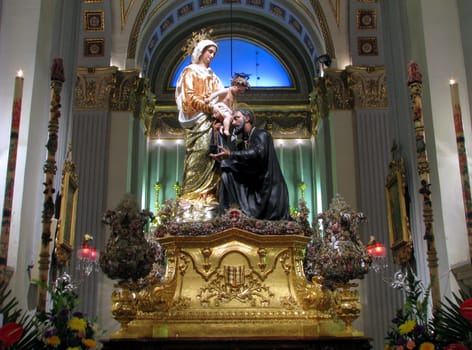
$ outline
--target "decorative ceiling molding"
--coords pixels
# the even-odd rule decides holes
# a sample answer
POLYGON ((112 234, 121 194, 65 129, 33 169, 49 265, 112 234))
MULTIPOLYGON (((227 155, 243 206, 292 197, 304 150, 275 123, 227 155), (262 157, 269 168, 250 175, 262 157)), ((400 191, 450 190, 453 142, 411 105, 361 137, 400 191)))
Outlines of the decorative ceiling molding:
POLYGON ((125 2, 126 0, 120 0, 120 4, 121 22, 121 30, 123 31, 126 24, 126 21, 129 14, 133 6, 134 6, 135 0, 128 0, 129 1, 127 5, 125 5, 125 2))
POLYGON ((332 11, 335 17, 337 26, 338 28, 340 24, 340 0, 329 0, 329 3, 332 11))
POLYGON ((134 22, 129 41, 128 46, 127 57, 131 59, 135 58, 137 41, 142 25, 146 17, 148 11, 153 1, 154 0, 145 0, 142 4, 135 21, 134 22))
MULTIPOLYGON (((275 1, 268 4, 282 10, 287 14, 277 21, 274 17, 261 17, 264 21, 275 22, 279 25, 284 26, 288 29, 295 30, 300 37, 300 41, 312 55, 319 55, 315 48, 321 49, 325 46, 327 53, 335 57, 332 41, 323 11, 317 0, 312 0, 313 11, 298 0, 294 3, 298 6, 288 6, 292 3, 282 6, 275 1), (307 22, 303 23, 302 18, 307 16, 311 19, 311 23, 307 22), (291 19, 287 25, 287 18, 291 19)), ((138 40, 152 41, 156 38, 158 33, 142 32, 143 28, 148 28, 151 20, 155 21, 155 17, 159 14, 163 18, 153 27, 162 29, 162 22, 172 19, 172 25, 179 25, 182 16, 175 15, 171 12, 166 12, 163 10, 165 6, 171 11, 175 10, 178 6, 171 6, 171 2, 166 1, 162 1, 153 7, 154 0, 144 0, 140 8, 129 37, 128 45, 127 58, 132 59, 136 58, 138 44, 138 40)), ((215 3, 209 5, 205 2, 205 6, 197 8, 191 7, 185 10, 186 17, 190 14, 195 14, 201 10, 206 11, 211 7, 221 12, 222 8, 215 3)), ((256 17, 262 9, 249 2, 244 5, 238 2, 240 8, 246 12, 253 13, 256 17)), ((143 47, 148 47, 147 43, 142 42, 143 47)), ((152 55, 152 53, 147 52, 146 56, 152 55)), ((159 37, 166 34, 160 33, 159 37)))
POLYGON ((336 58, 334 46, 325 15, 320 3, 319 0, 311 0, 311 3, 316 15, 319 22, 321 28, 326 49, 326 53, 332 57, 330 58, 336 58))

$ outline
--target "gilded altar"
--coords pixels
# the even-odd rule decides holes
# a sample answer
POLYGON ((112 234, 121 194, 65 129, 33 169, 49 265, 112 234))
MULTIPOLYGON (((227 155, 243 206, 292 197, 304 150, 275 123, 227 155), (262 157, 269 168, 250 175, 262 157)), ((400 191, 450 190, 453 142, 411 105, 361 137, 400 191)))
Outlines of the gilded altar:
MULTIPOLYGON (((236 227, 212 235, 198 236, 166 236, 158 239, 159 243, 166 252, 166 268, 164 279, 154 282, 149 277, 146 286, 131 293, 127 292, 127 299, 119 299, 123 292, 116 295, 112 314, 122 323, 122 329, 111 338, 201 337, 304 336, 330 336, 341 335, 346 331, 344 322, 336 316, 336 294, 320 284, 306 280, 303 262, 306 248, 310 238, 303 235, 259 235, 236 227)), ((344 335, 355 335, 351 332, 344 335)))

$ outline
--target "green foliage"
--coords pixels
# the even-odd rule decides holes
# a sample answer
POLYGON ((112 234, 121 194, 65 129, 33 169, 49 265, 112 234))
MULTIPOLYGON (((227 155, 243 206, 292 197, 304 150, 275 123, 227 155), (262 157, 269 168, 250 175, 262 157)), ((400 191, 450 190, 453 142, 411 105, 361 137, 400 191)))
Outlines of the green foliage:
POLYGON ((13 322, 20 324, 23 328, 23 335, 19 341, 8 348, 10 350, 21 350, 36 349, 40 348, 38 341, 37 323, 34 314, 29 314, 21 310, 18 306, 19 303, 15 297, 11 296, 11 291, 5 287, 0 289, 0 313, 4 316, 3 323, 5 324, 13 322))
POLYGON ((460 311, 460 306, 468 299, 472 298, 472 291, 461 291, 457 294, 453 293, 452 298, 445 298, 445 302, 441 303, 441 308, 435 311, 433 323, 437 336, 438 344, 445 345, 455 343, 460 343, 466 346, 470 349, 472 349, 472 323, 462 315, 460 311))
POLYGON ((398 310, 386 337, 386 349, 396 350, 401 349, 419 350, 428 349, 472 349, 472 324, 461 312, 461 306, 471 301, 472 291, 461 291, 450 298, 446 297, 436 310, 430 313, 430 288, 425 289, 412 271, 408 269, 404 276, 396 281, 396 286, 402 288, 405 293, 405 303, 402 308, 398 310))
POLYGON ((435 339, 433 326, 429 320, 430 288, 425 289, 420 280, 418 280, 413 272, 409 269, 406 274, 401 286, 404 290, 405 294, 405 303, 403 307, 397 311, 396 316, 392 321, 392 325, 387 333, 386 339, 389 347, 393 349, 397 348, 406 347, 410 349, 418 349, 423 343, 433 344, 435 339))

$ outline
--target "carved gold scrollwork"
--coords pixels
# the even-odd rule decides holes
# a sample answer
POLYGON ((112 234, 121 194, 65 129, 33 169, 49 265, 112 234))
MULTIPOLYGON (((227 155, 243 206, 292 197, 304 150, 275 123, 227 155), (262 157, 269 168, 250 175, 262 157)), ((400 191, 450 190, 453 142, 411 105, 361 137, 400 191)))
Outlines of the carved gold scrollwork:
POLYGON ((136 82, 139 78, 139 72, 136 70, 132 70, 128 71, 117 71, 114 75, 113 85, 111 89, 110 108, 114 111, 133 111, 132 99, 131 97, 136 86, 136 82))
POLYGON ((200 304, 205 307, 210 305, 219 306, 222 304, 227 304, 234 300, 244 304, 247 304, 253 307, 257 306, 266 307, 270 305, 270 300, 274 295, 268 286, 262 284, 255 274, 251 271, 246 274, 246 269, 243 264, 238 266, 225 266, 217 272, 205 287, 201 288, 196 298, 200 300, 200 304))
POLYGON ((319 278, 313 278, 312 283, 295 283, 295 289, 296 293, 299 297, 302 302, 303 309, 308 310, 312 309, 321 311, 321 312, 330 310, 334 302, 333 296, 331 292, 325 287, 321 284, 319 278))
POLYGON ((267 254, 267 252, 265 248, 259 248, 257 252, 257 253, 259 257, 259 261, 258 266, 262 273, 263 272, 267 266, 266 260, 267 254))
POLYGON ((79 110, 108 110, 110 105, 110 92, 114 86, 115 76, 117 69, 116 67, 92 68, 94 67, 79 67, 77 70, 77 78, 75 88, 75 108, 79 110))
POLYGON ((348 85, 352 92, 354 100, 354 108, 385 108, 388 106, 387 93, 387 87, 386 76, 384 67, 357 67, 351 66, 346 68, 348 75, 348 85))
POLYGON ((212 265, 211 264, 209 261, 209 258, 212 253, 212 251, 210 248, 206 247, 201 249, 201 252, 204 258, 204 260, 202 266, 206 273, 207 272, 208 272, 212 265))
POLYGON ((282 255, 279 258, 279 262, 280 262, 282 267, 286 274, 289 274, 292 268, 291 259, 290 255, 288 251, 284 251, 282 255))
POLYGON ((176 269, 177 259, 176 260, 177 253, 177 249, 174 247, 170 247, 166 249, 166 272, 165 277, 166 275, 166 280, 173 280, 175 277, 176 273, 176 269))
MULTIPOLYGON (((167 311, 177 303, 173 300, 177 290, 178 282, 177 276, 175 274, 175 261, 174 256, 176 255, 172 253, 172 249, 166 252, 167 261, 166 276, 165 280, 155 277, 150 276, 156 276, 153 270, 146 279, 146 285, 140 289, 136 296, 138 308, 141 311, 147 313, 167 311)), ((154 267, 156 270, 158 267, 154 267)))
POLYGON ((328 106, 330 110, 348 110, 352 109, 353 102, 350 89, 349 89, 346 72, 345 70, 340 70, 327 69, 325 72, 325 84, 327 95, 327 100, 328 106))
MULTIPOLYGON (((305 105, 287 106, 274 106, 266 107, 254 106, 254 111, 256 118, 256 123, 258 127, 264 128, 270 132, 274 138, 289 138, 293 139, 302 138, 309 138, 311 135, 311 106, 305 105)), ((175 106, 164 106, 157 104, 155 113, 151 124, 151 128, 149 136, 152 139, 175 139, 184 137, 184 132, 178 121, 178 113, 175 106)))
POLYGON ((330 110, 347 110, 355 108, 384 108, 388 107, 386 74, 384 66, 372 67, 366 67, 349 66, 345 70, 327 69, 323 78, 318 78, 318 82, 315 83, 315 90, 311 96, 313 102, 317 102, 317 106, 311 106, 316 113, 317 109, 325 107, 314 97, 326 91, 326 101, 327 105, 330 110))
MULTIPOLYGON (((340 327, 332 328, 335 322, 342 324, 336 317, 332 293, 320 284, 308 281, 303 272, 302 259, 309 238, 301 235, 264 236, 234 228, 208 236, 165 236, 158 240, 166 253, 166 272, 163 279, 148 277, 143 287, 137 293, 137 311, 134 316, 123 320, 126 334, 121 331, 113 336, 120 338, 152 338, 162 333, 169 337, 218 336, 244 336, 260 334, 280 334, 290 336, 332 336, 340 327)), ((151 272, 150 276, 157 276, 151 272)))
POLYGON ((295 309, 298 305, 297 301, 293 296, 289 295, 290 296, 285 296, 280 298, 280 302, 283 307, 289 310, 291 310, 295 309))
POLYGON ((179 269, 179 273, 183 276, 188 268, 190 260, 190 258, 186 255, 181 253, 179 261, 180 262, 178 267, 179 269))

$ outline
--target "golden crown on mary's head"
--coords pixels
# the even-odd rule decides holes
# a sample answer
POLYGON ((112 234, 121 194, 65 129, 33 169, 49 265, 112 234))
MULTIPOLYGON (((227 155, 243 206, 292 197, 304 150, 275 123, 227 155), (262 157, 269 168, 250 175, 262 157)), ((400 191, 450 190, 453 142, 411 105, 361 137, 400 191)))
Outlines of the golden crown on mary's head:
POLYGON ((201 28, 199 32, 192 32, 192 37, 188 39, 186 44, 182 49, 182 51, 184 51, 186 55, 191 55, 194 49, 199 42, 203 40, 213 40, 211 36, 213 32, 213 29, 201 28))

